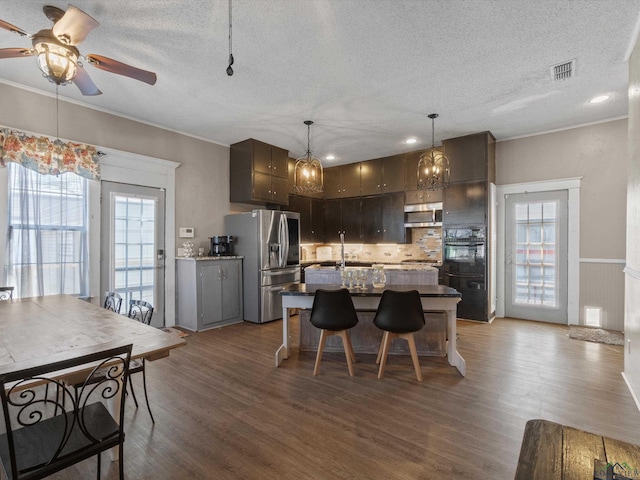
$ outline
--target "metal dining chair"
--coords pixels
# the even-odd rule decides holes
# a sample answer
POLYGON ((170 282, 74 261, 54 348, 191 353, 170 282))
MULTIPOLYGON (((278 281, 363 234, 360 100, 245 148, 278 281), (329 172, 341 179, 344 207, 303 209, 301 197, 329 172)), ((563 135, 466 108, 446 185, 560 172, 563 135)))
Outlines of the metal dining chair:
MULTIPOLYGON (((150 325, 154 310, 153 306, 147 301, 131 299, 129 302, 129 306, 128 317, 139 321, 147 325, 150 325)), ((132 360, 129 371, 130 375, 129 376, 130 390, 136 406, 138 409, 138 404, 133 385, 131 379, 131 375, 142 372, 144 394, 147 408, 153 424, 155 421, 149 404, 146 381, 146 362, 145 358, 132 360)))
POLYGON ((336 335, 342 338, 348 368, 350 376, 354 376, 353 364, 355 357, 349 336, 348 331, 358 323, 358 318, 348 289, 330 290, 317 289, 315 293, 310 318, 310 323, 321 330, 321 334, 317 352, 313 375, 317 376, 326 340, 329 336, 336 335))
POLYGON ((4 420, 4 431, 0 436, 0 467, 10 480, 29 479, 42 479, 93 456, 97 456, 97 478, 100 479, 101 453, 114 447, 119 449, 119 479, 124 480, 124 396, 132 346, 127 345, 46 364, 8 372, 0 375, 0 396, 4 420), (72 392, 69 385, 58 379, 74 369, 80 369, 91 372, 72 392), (55 400, 49 399, 42 386, 52 384, 59 393, 55 400), (65 408, 63 399, 71 400, 72 406, 65 408))
POLYGON ((122 297, 118 293, 114 292, 105 292, 105 298, 103 308, 113 311, 117 313, 121 313, 120 312, 122 301, 122 297))
POLYGON ((11 300, 13 297, 14 286, 0 286, 0 301, 5 300, 11 300))
POLYGON ((414 332, 421 330, 426 325, 419 292, 417 290, 403 291, 385 290, 378 306, 373 322, 375 326, 384 331, 383 338, 377 356, 376 363, 380 365, 378 375, 379 380, 383 375, 390 345, 392 338, 402 338, 407 340, 417 379, 422 382, 422 376, 418 359, 414 336, 414 332))

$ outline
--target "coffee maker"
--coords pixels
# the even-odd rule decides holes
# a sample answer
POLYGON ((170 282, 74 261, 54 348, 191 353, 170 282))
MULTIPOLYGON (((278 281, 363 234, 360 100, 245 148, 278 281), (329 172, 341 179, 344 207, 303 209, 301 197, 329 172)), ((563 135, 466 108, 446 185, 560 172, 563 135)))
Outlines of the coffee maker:
POLYGON ((233 237, 231 236, 215 236, 210 238, 210 249, 209 256, 218 256, 233 255, 233 251, 232 247, 233 237))

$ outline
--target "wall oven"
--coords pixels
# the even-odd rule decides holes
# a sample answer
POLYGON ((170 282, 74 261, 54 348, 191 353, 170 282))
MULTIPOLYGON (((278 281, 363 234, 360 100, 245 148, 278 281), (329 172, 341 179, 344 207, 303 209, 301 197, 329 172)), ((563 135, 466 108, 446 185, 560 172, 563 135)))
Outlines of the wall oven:
POLYGON ((484 226, 466 226, 464 227, 446 228, 444 236, 444 276, 445 284, 461 293, 462 298, 458 305, 458 317, 467 319, 487 321, 488 306, 486 251, 486 230, 484 226))

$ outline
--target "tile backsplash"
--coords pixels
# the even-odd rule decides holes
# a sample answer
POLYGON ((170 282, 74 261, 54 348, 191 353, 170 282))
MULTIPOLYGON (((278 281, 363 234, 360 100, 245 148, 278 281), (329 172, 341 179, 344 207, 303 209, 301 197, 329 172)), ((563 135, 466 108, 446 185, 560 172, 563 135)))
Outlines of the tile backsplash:
MULTIPOLYGON (((442 243, 440 227, 412 228, 412 243, 404 244, 367 244, 345 243, 345 260, 350 261, 392 263, 399 263, 403 261, 431 261, 442 262, 442 243)), ((328 247, 330 250, 330 261, 340 262, 341 245, 333 243, 334 244, 301 244, 301 262, 319 261, 329 257, 328 247)))

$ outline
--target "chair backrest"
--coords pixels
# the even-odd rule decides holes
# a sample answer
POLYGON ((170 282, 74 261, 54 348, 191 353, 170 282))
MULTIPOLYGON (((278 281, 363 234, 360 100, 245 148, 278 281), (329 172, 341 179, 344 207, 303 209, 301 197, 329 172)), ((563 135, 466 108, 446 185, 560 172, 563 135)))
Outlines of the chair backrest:
POLYGON ((104 308, 115 312, 120 313, 121 306, 122 302, 122 297, 118 293, 114 292, 105 292, 104 308))
POLYGON ((129 308, 128 317, 135 319, 145 324, 150 325, 152 316, 154 311, 153 306, 149 303, 145 301, 141 300, 137 300, 131 299, 129 303, 129 308))
POLYGON ((347 289, 330 290, 318 289, 315 293, 313 304, 310 316, 310 322, 317 328, 333 331, 345 330, 354 327, 358 322, 358 317, 349 292, 347 289))
POLYGON ((0 301, 3 300, 11 300, 13 297, 14 286, 0 286, 0 301))
POLYGON ((33 478, 43 478, 105 450, 121 444, 124 440, 124 396, 128 374, 132 345, 127 345, 35 367, 0 374, 0 394, 6 433, 0 436, 0 459, 10 479, 33 478), (64 380, 65 374, 69 376, 69 369, 88 375, 77 391, 64 380), (111 415, 104 402, 108 400, 115 401, 119 400, 120 409, 111 415), (49 395, 49 384, 54 387, 55 396, 49 395))
POLYGON ((383 294, 376 312, 373 322, 380 329, 396 333, 406 333, 418 331, 424 327, 425 321, 419 292, 416 290, 403 291, 385 290, 383 294))

